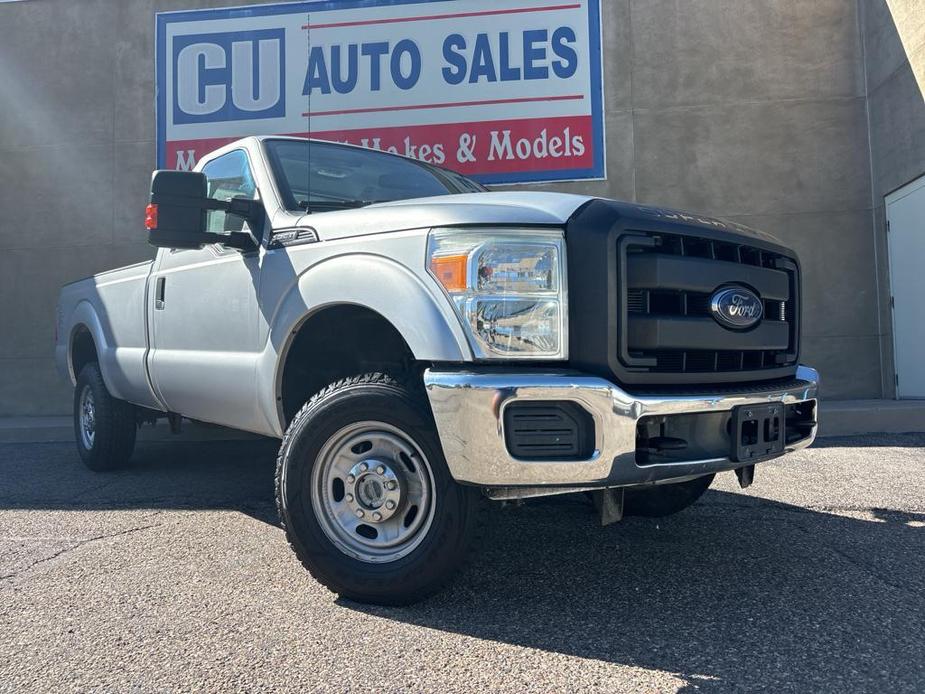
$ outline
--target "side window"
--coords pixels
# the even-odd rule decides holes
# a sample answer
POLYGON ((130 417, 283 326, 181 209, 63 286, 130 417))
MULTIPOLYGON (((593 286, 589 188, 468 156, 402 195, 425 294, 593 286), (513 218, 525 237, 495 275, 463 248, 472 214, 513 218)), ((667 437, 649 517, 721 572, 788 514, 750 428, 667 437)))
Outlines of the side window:
MULTIPOLYGON (((208 181, 208 196, 213 199, 224 201, 241 196, 251 199, 256 198, 256 186, 244 151, 236 150, 209 162, 202 170, 208 181)), ((227 233, 243 230, 244 224, 243 218, 227 214, 223 211, 213 210, 207 213, 207 231, 217 233, 227 233)))

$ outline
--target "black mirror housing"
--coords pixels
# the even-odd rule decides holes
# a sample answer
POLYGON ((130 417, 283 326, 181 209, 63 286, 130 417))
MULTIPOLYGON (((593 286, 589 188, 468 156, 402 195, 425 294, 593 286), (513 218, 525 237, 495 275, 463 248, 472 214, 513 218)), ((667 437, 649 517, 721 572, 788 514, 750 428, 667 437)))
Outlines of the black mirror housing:
POLYGON ((160 170, 154 172, 152 176, 150 201, 148 218, 151 218, 150 209, 154 209, 154 224, 148 224, 149 242, 157 247, 182 248, 197 248, 209 242, 204 240, 206 223, 206 208, 202 205, 207 199, 208 188, 206 175, 199 172, 160 170))
POLYGON ((159 247, 182 249, 198 249, 208 244, 219 243, 245 251, 256 248, 257 242, 252 234, 244 232, 225 234, 207 232, 207 210, 219 210, 245 219, 253 233, 260 234, 263 227, 265 213, 261 201, 238 197, 226 202, 208 198, 208 183, 205 174, 199 172, 159 170, 152 174, 150 202, 146 216, 149 244, 159 247))

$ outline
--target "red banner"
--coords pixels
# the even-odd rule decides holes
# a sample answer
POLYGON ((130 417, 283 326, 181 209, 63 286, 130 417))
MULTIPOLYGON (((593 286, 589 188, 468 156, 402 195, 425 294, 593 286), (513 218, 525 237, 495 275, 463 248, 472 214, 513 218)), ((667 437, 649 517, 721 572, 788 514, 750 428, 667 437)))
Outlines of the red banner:
MULTIPOLYGON (((465 174, 484 173, 509 173, 526 169, 565 170, 585 168, 593 164, 591 148, 592 122, 590 116, 473 123, 376 128, 312 133, 314 138, 364 146, 415 158, 465 174)), ((237 138, 212 139, 171 142, 167 144, 167 162, 176 168, 189 169, 204 155, 237 138)), ((308 136, 308 133, 292 133, 298 136, 308 136)))

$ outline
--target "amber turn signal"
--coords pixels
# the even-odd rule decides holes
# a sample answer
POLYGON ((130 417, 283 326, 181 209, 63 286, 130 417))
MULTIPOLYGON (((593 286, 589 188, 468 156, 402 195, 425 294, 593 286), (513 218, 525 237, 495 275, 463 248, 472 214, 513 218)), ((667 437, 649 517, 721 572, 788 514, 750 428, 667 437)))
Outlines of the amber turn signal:
POLYGON ((467 280, 468 255, 448 255, 446 256, 436 256, 431 259, 430 268, 434 275, 447 291, 452 292, 465 291, 468 285, 467 280))

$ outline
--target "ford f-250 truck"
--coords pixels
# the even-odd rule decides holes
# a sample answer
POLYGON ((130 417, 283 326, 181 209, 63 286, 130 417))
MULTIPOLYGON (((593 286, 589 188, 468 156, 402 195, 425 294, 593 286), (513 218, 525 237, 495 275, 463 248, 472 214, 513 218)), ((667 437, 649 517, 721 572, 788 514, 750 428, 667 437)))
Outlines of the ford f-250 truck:
POLYGON ((193 172, 155 171, 145 224, 157 258, 66 285, 57 312, 59 369, 75 384, 74 421, 79 454, 90 469, 108 470, 124 464, 132 454, 137 426, 159 416, 200 420, 282 439, 276 474, 277 503, 286 535, 299 559, 319 581, 344 597, 382 604, 410 603, 437 590, 455 574, 477 536, 485 498, 500 500, 582 491, 590 495, 604 523, 629 515, 661 516, 679 511, 701 497, 717 472, 734 470, 743 486, 751 483, 755 464, 809 445, 816 435, 817 372, 799 364, 800 270, 795 254, 766 235, 718 219, 591 197, 543 192, 493 192, 454 172, 384 152, 300 138, 246 138, 204 157, 193 172))

